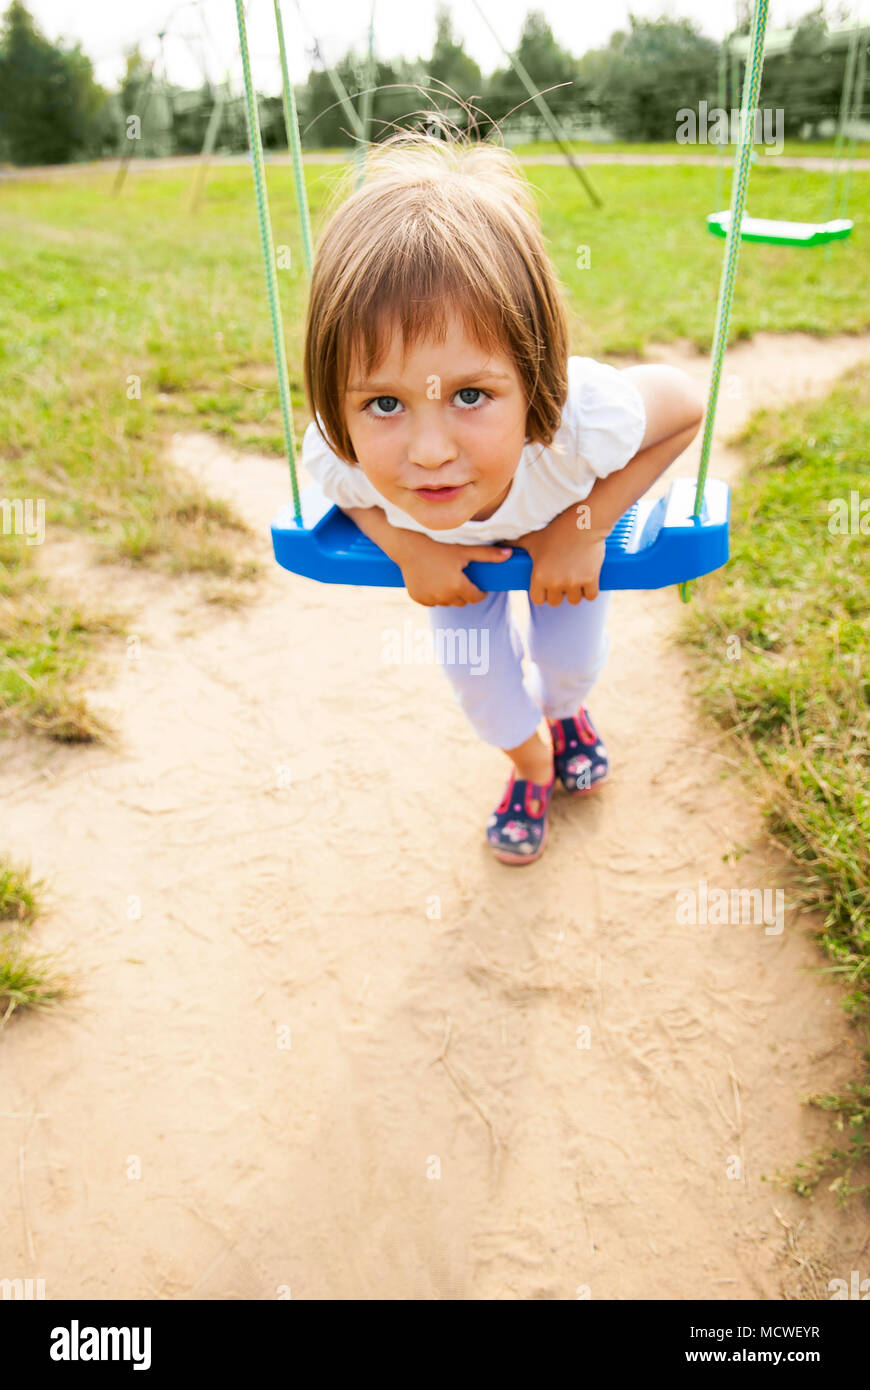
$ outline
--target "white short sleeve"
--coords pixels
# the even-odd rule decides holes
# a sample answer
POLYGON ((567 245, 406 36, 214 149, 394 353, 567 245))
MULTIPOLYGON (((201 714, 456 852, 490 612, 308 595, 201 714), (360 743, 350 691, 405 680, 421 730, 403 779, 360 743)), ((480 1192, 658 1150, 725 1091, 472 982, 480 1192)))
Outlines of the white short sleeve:
POLYGON ((643 399, 634 383, 620 369, 587 357, 568 357, 569 391, 563 418, 575 442, 577 453, 597 478, 604 478, 625 466, 639 450, 646 430, 646 413, 643 399))
POLYGON ((324 442, 313 420, 308 426, 303 437, 300 464, 319 486, 330 501, 342 508, 383 506, 383 501, 359 466, 345 462, 324 442))

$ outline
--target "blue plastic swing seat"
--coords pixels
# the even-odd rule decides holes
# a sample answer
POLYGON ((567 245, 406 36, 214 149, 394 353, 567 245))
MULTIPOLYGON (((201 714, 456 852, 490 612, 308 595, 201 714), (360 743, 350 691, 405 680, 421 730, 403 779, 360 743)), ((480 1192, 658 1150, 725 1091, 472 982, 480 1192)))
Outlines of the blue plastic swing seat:
MULTIPOLYGON (((853 223, 850 219, 840 219, 822 223, 795 222, 771 219, 752 218, 744 214, 741 224, 741 240, 745 241, 808 247, 847 238, 852 231, 853 223)), ((725 238, 730 224, 730 210, 708 214, 707 226, 710 233, 725 238)))
MULTIPOLYGON (((673 479, 667 496, 652 501, 645 497, 631 507, 616 524, 608 538, 599 583, 602 590, 641 590, 661 588, 699 577, 723 566, 728 561, 730 492, 726 483, 717 479, 707 479, 700 518, 693 517, 696 479, 673 479)), ((275 560, 288 571, 322 582, 360 586, 405 587, 400 567, 358 529, 354 521, 328 500, 317 484, 312 484, 301 494, 302 526, 297 525, 290 503, 277 514, 271 526, 275 560)), ((531 557, 518 546, 510 558, 501 562, 471 561, 464 569, 470 580, 484 592, 528 590, 532 569, 531 557)))

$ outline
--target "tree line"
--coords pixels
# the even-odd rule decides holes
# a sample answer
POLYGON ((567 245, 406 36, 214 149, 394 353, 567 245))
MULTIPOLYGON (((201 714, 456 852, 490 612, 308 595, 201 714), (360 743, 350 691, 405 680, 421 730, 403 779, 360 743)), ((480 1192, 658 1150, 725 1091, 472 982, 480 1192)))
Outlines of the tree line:
MULTIPOLYGON (((41 32, 22 0, 11 0, 0 30, 0 161, 17 165, 62 163, 127 153, 132 130, 139 155, 197 154, 201 150, 216 103, 221 107, 216 149, 230 154, 248 149, 241 98, 205 80, 197 90, 167 84, 137 49, 127 54, 125 72, 115 92, 96 83, 92 63, 79 45, 54 42, 41 32)), ((689 20, 630 18, 628 30, 614 32, 606 46, 576 56, 558 43, 542 11, 528 13, 515 53, 570 139, 594 133, 632 141, 673 141, 677 110, 718 102, 719 48, 689 20)), ((398 124, 432 125, 439 117, 485 138, 496 126, 513 138, 550 138, 549 131, 510 62, 485 76, 454 35, 449 9, 443 4, 437 12, 434 44, 428 59, 377 61, 369 73, 368 53, 349 49, 334 69, 351 98, 372 86, 370 139, 379 139, 398 124)), ((783 108, 785 135, 815 137, 820 123, 837 117, 846 59, 846 47, 827 48, 828 24, 821 4, 798 21, 789 50, 766 58, 760 104, 783 108)), ((356 136, 315 43, 306 52, 311 67, 306 82, 295 89, 304 147, 351 146, 356 136)), ((262 96, 259 102, 265 148, 287 148, 281 96, 262 96)), ((739 106, 739 93, 731 91, 728 105, 739 106)), ((733 33, 748 34, 748 18, 733 33)))

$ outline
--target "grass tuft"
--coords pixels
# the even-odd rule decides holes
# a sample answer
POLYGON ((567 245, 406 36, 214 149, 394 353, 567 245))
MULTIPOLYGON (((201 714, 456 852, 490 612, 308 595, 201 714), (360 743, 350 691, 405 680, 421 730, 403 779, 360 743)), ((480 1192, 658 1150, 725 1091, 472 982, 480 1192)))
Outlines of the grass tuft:
POLYGON ((15 937, 3 936, 0 940, 0 1031, 17 1010, 50 1008, 68 994, 68 987, 50 974, 54 962, 48 957, 40 957, 27 953, 15 937))
POLYGON ((0 855, 0 921, 11 921, 21 926, 28 925, 35 917, 39 909, 41 892, 43 887, 41 881, 32 880, 29 871, 16 865, 5 855, 0 855))
POLYGON ((40 912, 45 886, 41 880, 34 880, 29 870, 12 862, 8 856, 0 854, 0 921, 8 926, 0 936, 0 1030, 4 1027, 16 1010, 47 1008, 67 993, 67 987, 53 972, 53 961, 48 957, 37 957, 27 952, 23 943, 23 934, 40 912))

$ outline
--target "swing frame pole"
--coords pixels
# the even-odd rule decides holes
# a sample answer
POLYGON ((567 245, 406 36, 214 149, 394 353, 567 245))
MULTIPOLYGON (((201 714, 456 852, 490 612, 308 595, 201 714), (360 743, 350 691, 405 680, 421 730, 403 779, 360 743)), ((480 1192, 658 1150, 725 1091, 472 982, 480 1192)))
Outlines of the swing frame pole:
MULTIPOLYGON (((158 56, 156 53, 149 66, 147 75, 142 88, 136 94, 137 103, 141 103, 141 112, 122 115, 122 125, 126 126, 126 122, 133 114, 138 114, 140 126, 140 133, 144 131, 144 123, 152 93, 154 72, 158 56)), ((127 151, 121 155, 119 167, 113 180, 111 191, 112 196, 118 197, 124 186, 129 167, 134 154, 133 142, 127 139, 127 151)), ((159 32, 157 36, 160 42, 160 55, 163 57, 165 30, 159 32)))
POLYGON ((295 522, 301 527, 303 523, 297 478, 288 369, 278 286, 277 268, 268 201, 261 132, 251 73, 243 0, 235 0, 236 13, 244 78, 246 116, 255 188, 261 244, 265 270, 286 455, 290 471, 295 522))
POLYGON ((365 85, 362 94, 361 113, 360 117, 363 130, 363 143, 357 149, 357 173, 355 183, 355 190, 364 182, 366 159, 370 138, 373 85, 376 75, 374 57, 374 36, 375 0, 372 0, 368 33, 368 46, 365 85))
POLYGON ((305 19, 298 0, 294 0, 295 6, 301 22, 311 38, 314 50, 314 57, 322 64, 340 104, 348 118, 358 139, 365 140, 362 122, 352 103, 349 95, 337 71, 330 67, 323 55, 319 42, 305 19))
POLYGON ((552 136, 577 176, 594 206, 599 208, 603 206, 603 201, 592 185, 585 170, 580 164, 566 142, 557 122, 544 98, 537 90, 528 72, 517 55, 510 52, 502 43, 477 0, 473 0, 475 8, 496 42, 511 64, 529 95, 540 112, 552 136))
POLYGON ((216 88, 217 94, 209 118, 200 157, 200 161, 197 167, 189 200, 189 211, 194 212, 198 210, 204 189, 207 172, 213 153, 221 123, 229 89, 229 74, 226 74, 225 84, 216 88))

